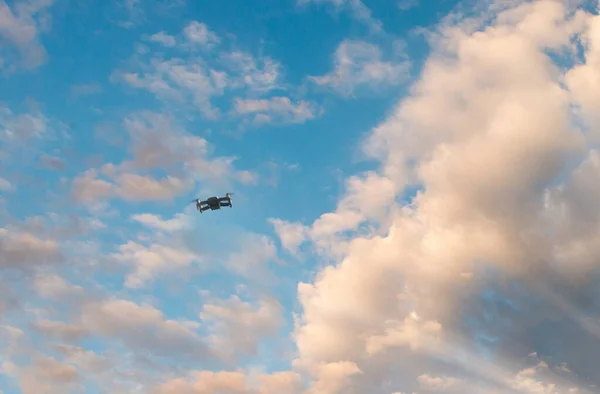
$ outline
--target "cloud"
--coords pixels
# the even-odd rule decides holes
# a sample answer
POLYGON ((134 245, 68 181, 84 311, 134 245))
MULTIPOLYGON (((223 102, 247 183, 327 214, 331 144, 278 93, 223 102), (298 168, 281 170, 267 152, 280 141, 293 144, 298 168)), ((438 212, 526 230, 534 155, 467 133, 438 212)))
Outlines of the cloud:
POLYGON ((377 46, 368 42, 352 40, 344 40, 335 51, 334 57, 335 69, 325 76, 315 76, 308 78, 318 85, 326 87, 344 96, 353 96, 363 89, 378 91, 404 83, 407 79, 409 71, 409 63, 403 59, 397 62, 383 60, 383 51, 377 46))
POLYGON ((236 76, 232 81, 232 87, 245 87, 252 93, 264 93, 279 88, 281 77, 281 64, 273 59, 267 56, 260 58, 256 58, 249 53, 238 50, 220 54, 220 60, 227 69, 236 76))
POLYGON ((95 82, 90 83, 73 85, 70 90, 71 97, 78 98, 93 95, 102 92, 103 88, 99 83, 95 82))
POLYGON ((80 297, 85 293, 83 287, 71 284, 61 277, 53 274, 36 276, 34 283, 34 288, 39 295, 45 298, 59 300, 74 297, 80 297))
POLYGON ((108 298, 103 300, 86 303, 83 307, 79 324, 91 333, 106 338, 110 338, 118 341, 134 352, 147 352, 153 355, 164 357, 177 357, 181 362, 192 361, 209 360, 213 358, 212 353, 199 334, 194 331, 193 326, 185 322, 167 319, 161 311, 150 305, 140 305, 130 301, 117 298, 108 298))
POLYGON ((399 9, 404 11, 417 7, 419 4, 419 0, 399 0, 397 4, 399 9))
POLYGON ((284 249, 294 255, 296 255, 298 247, 306 240, 308 239, 308 232, 306 227, 299 223, 290 223, 280 219, 270 217, 269 222, 273 225, 276 232, 284 249))
POLYGON ((0 191, 5 192, 15 191, 15 187, 7 180, 3 178, 0 178, 0 191))
POLYGON ((254 233, 246 233, 240 240, 238 250, 229 254, 226 263, 231 272, 247 278, 259 279, 265 281, 273 280, 275 278, 269 278, 267 264, 273 261, 278 261, 276 247, 271 239, 267 236, 254 233))
POLYGON ((178 214, 172 219, 165 220, 158 216, 153 214, 146 213, 142 214, 133 215, 132 219, 138 222, 147 227, 161 231, 170 232, 176 231, 181 229, 185 227, 189 224, 189 218, 183 214, 178 214))
POLYGON ((31 365, 17 369, 16 374, 23 394, 33 394, 42 392, 50 394, 57 394, 76 389, 80 389, 79 382, 79 376, 76 369, 71 365, 63 363, 54 358, 45 356, 37 356, 31 365))
MULTIPOLYGON (((39 39, 40 32, 44 31, 49 27, 50 18, 47 9, 53 5, 54 0, 26 0, 13 3, 11 8, 4 0, 0 0, 0 38, 9 43, 18 53, 19 59, 14 62, 13 69, 17 65, 27 70, 34 69, 43 64, 46 60, 47 55, 45 50, 39 39)), ((6 48, 0 54, 6 56, 6 48)), ((13 55, 9 51, 8 56, 13 55)), ((0 60, 0 67, 2 63, 0 60)))
POLYGON ((306 226, 300 223, 292 223, 279 219, 270 219, 282 244, 286 249, 294 254, 299 246, 308 241, 312 241, 314 249, 319 253, 332 256, 340 256, 347 249, 347 243, 341 235, 348 231, 358 228, 362 224, 368 221, 383 221, 390 214, 397 191, 397 186, 389 179, 374 172, 368 172, 359 176, 351 176, 346 182, 346 192, 335 211, 323 214, 310 226, 306 226))
POLYGON ((40 321, 33 323, 33 327, 37 330, 52 338, 56 338, 65 342, 75 342, 88 335, 87 331, 81 327, 74 325, 70 325, 66 323, 46 320, 40 320, 40 321))
MULTIPOLYGON (((111 77, 111 81, 124 83, 133 88, 146 90, 166 104, 174 104, 181 108, 195 108, 205 119, 218 120, 224 111, 213 103, 229 93, 257 96, 281 87, 281 64, 267 56, 256 57, 248 52, 236 49, 209 55, 202 51, 197 51, 198 48, 211 49, 222 40, 203 23, 192 21, 181 30, 181 44, 175 37, 163 32, 156 33, 149 39, 175 50, 167 56, 149 51, 136 55, 133 65, 129 70, 116 70, 111 77)), ((301 102, 301 112, 307 112, 301 102)), ((292 115, 299 115, 293 110, 292 115)))
MULTIPOLYGON (((11 283, 2 302, 18 294, 24 310, 1 311, 4 344, 1 370, 31 392, 82 390, 90 382, 111 392, 204 393, 225 392, 251 394, 284 393, 329 394, 446 392, 450 394, 591 393, 597 391, 598 335, 597 302, 600 220, 598 177, 600 173, 594 95, 594 59, 596 15, 572 12, 571 3, 543 0, 532 2, 495 2, 481 16, 445 19, 439 29, 427 35, 432 51, 420 75, 407 94, 369 134, 361 146, 367 158, 376 160, 377 169, 350 176, 335 208, 306 224, 270 218, 283 248, 293 253, 308 242, 315 258, 297 289, 298 310, 293 315, 293 361, 269 348, 263 364, 292 362, 289 371, 266 373, 246 359, 270 347, 285 324, 283 306, 267 295, 251 301, 223 295, 208 298, 203 305, 185 304, 164 312, 152 303, 155 294, 137 290, 173 269, 188 270, 205 259, 177 243, 185 217, 144 212, 131 219, 157 233, 142 233, 137 240, 124 241, 113 256, 128 266, 125 289, 111 282, 83 290, 89 274, 87 262, 68 267, 68 275, 86 280, 70 283, 49 268, 77 248, 63 239, 80 235, 100 224, 46 215, 0 229, 0 267, 21 270, 26 266, 36 270, 31 283, 11 283), (190 321, 171 315, 191 307, 200 315, 190 321), (579 58, 575 43, 583 37, 585 58, 579 58), (37 354, 30 366, 17 363, 37 354), (95 349, 84 349, 85 337, 95 349)), ((149 195, 165 198, 183 191, 178 186, 212 185, 223 177, 232 182, 250 181, 252 174, 233 168, 234 158, 213 156, 209 142, 180 128, 170 117, 145 112, 132 115, 123 123, 130 141, 126 159, 82 172, 73 184, 74 195, 83 203, 112 198, 142 200, 149 195)), ((190 240, 206 239, 207 250, 222 241, 228 248, 219 262, 252 285, 268 276, 267 264, 280 261, 272 238, 253 232, 240 239, 207 226, 206 237, 191 231, 190 240)), ((249 96, 235 95, 261 111, 273 103, 261 95, 278 87, 276 73, 255 77, 253 67, 235 75, 230 86, 243 87, 249 96)), ((111 224, 109 236, 119 238, 129 230, 111 224)))
POLYGON ((211 47, 218 44, 220 40, 218 36, 208 28, 206 24, 196 21, 192 21, 183 29, 183 33, 189 43, 193 45, 199 45, 205 47, 211 47))
POLYGON ((192 189, 196 182, 227 185, 231 182, 252 183, 256 180, 253 172, 236 170, 234 166, 235 157, 210 157, 210 144, 204 139, 190 134, 169 116, 142 111, 125 119, 124 124, 130 138, 129 150, 133 158, 116 165, 108 162, 99 169, 90 169, 77 176, 72 183, 72 197, 79 203, 91 203, 117 197, 129 201, 160 201, 170 200, 192 189), (167 175, 158 179, 146 173, 158 169, 166 171, 167 175))
POLYGON ((242 372, 222 371, 217 372, 205 371, 189 372, 189 379, 177 378, 163 384, 157 388, 154 394, 174 394, 178 393, 203 394, 209 394, 217 392, 225 392, 233 394, 268 394, 275 393, 298 394, 301 392, 302 384, 300 376, 292 372, 276 372, 272 374, 262 374, 258 376, 258 384, 253 384, 250 378, 242 372))
POLYGON ((367 25, 372 31, 378 32, 382 30, 382 24, 378 19, 373 18, 371 10, 360 0, 297 0, 297 4, 302 5, 315 4, 319 5, 328 4, 335 7, 337 11, 345 9, 349 10, 355 19, 367 25))
MULTIPOLYGON (((564 392, 574 387, 584 390, 582 380, 570 375, 559 386, 555 376, 540 377, 540 386, 519 376, 514 363, 538 343, 532 337, 518 336, 512 327, 535 327, 538 334, 553 321, 557 303, 535 292, 547 285, 554 293, 564 285, 566 298, 587 297, 565 283, 594 285, 583 277, 597 270, 594 215, 596 211, 590 203, 597 192, 590 180, 595 167, 594 150, 585 133, 573 126, 572 100, 586 96, 566 89, 562 72, 548 53, 572 53, 572 37, 598 17, 574 13, 563 1, 541 1, 533 3, 514 3, 494 13, 487 9, 482 19, 448 19, 430 39, 433 50, 418 81, 386 120, 372 130, 363 147, 366 154, 380 163, 377 173, 354 178, 335 212, 324 214, 305 229, 294 223, 291 246, 306 236, 317 250, 322 249, 336 262, 318 271, 313 283, 300 283, 297 290, 302 313, 296 321, 295 336, 298 349, 297 365, 312 374, 314 392, 416 392, 418 379, 432 387, 448 387, 449 377, 466 381, 474 392, 535 392, 543 389, 564 392), (493 347, 477 337, 483 332, 493 334, 498 344, 494 357, 498 366, 472 369, 486 357, 475 354, 465 360, 466 347, 447 347, 456 339, 491 352, 493 347), (491 286, 496 297, 483 310, 473 306, 491 286), (495 287, 498 280, 529 291, 513 295, 509 287, 495 287), (538 312, 523 320, 531 298, 535 298, 538 312), (410 202, 399 204, 400 197, 419 189, 410 202), (504 297, 516 311, 512 313, 501 307, 504 297), (499 309, 487 320, 479 315, 494 309, 499 309), (576 245, 571 254, 561 255, 567 245, 576 245), (589 215, 587 224, 578 219, 584 211, 589 215), (419 323, 407 317, 418 314, 419 323), (402 371, 393 376, 385 371, 402 371)), ((573 309, 562 309, 560 318, 577 323, 573 309)), ((359 46, 367 58, 376 58, 373 48, 359 46)), ((576 120, 590 126, 589 117, 576 120)), ((556 338, 569 337, 557 329, 556 338)), ((387 84, 388 74, 379 80, 387 84)))
POLYGON ((445 392, 457 390, 464 383, 459 379, 451 377, 441 377, 433 376, 426 374, 418 376, 418 380, 421 387, 424 390, 432 392, 445 392))
POLYGON ((29 271, 35 268, 49 264, 59 263, 63 261, 63 257, 58 243, 54 241, 41 239, 34 236, 28 233, 20 232, 16 232, 0 228, 0 268, 22 271, 29 271))
POLYGON ((0 139, 6 142, 11 141, 20 141, 35 137, 39 138, 47 133, 48 129, 48 120, 43 114, 38 111, 28 113, 16 114, 6 107, 0 107, 0 139))
POLYGON ((61 171, 66 169, 67 165, 64 160, 58 157, 45 154, 40 158, 41 165, 42 164, 45 168, 57 171, 61 171))
POLYGON ((126 244, 119 246, 119 253, 113 254, 114 259, 123 263, 133 265, 134 271, 126 276, 125 286, 131 288, 140 288, 155 278, 157 274, 187 267, 194 263, 199 263, 202 259, 197 255, 188 251, 174 248, 159 244, 153 244, 149 246, 145 246, 129 240, 126 244))
POLYGON ((276 300, 269 298, 259 299, 257 306, 243 301, 236 296, 232 296, 227 299, 210 299, 204 305, 200 317, 203 322, 211 324, 211 334, 208 338, 214 348, 218 350, 224 358, 234 361, 239 357, 256 355, 260 341, 276 334, 283 324, 282 307, 276 300))
POLYGON ((192 102, 202 115, 209 119, 214 119, 218 116, 218 112, 211 102, 211 98, 223 94, 226 80, 224 74, 206 67, 200 59, 191 63, 178 58, 167 60, 156 60, 149 66, 149 71, 115 74, 115 76, 134 88, 145 89, 154 94, 160 100, 175 100, 181 103, 188 101, 192 102))
POLYGON ((166 47, 175 47, 177 43, 176 39, 174 36, 170 35, 163 31, 160 31, 160 32, 153 34, 150 38, 151 41, 159 43, 166 47))
POLYGON ((274 123, 278 124, 293 123, 303 123, 316 117, 320 112, 317 106, 310 102, 304 100, 294 103, 287 97, 273 97, 269 99, 241 99, 237 98, 234 103, 235 111, 238 115, 253 115, 253 122, 256 124, 265 124, 274 123))

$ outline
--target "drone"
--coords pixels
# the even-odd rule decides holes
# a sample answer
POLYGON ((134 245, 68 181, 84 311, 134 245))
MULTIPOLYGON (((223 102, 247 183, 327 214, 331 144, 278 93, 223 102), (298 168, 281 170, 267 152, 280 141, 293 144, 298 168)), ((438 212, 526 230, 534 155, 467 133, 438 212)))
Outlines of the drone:
POLYGON ((192 200, 192 202, 195 202, 197 210, 201 213, 209 209, 212 210, 218 210, 222 207, 232 207, 232 201, 231 199, 232 193, 227 193, 225 197, 211 197, 203 201, 196 199, 192 200))

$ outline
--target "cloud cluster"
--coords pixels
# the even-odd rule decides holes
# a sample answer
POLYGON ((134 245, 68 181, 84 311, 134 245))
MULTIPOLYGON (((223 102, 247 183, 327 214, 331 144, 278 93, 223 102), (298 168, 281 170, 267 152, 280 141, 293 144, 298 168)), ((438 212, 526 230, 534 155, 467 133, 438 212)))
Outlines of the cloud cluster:
POLYGON ((409 63, 405 59, 393 60, 384 60, 384 55, 381 48, 369 42, 353 40, 344 40, 337 48, 334 55, 334 70, 323 76, 310 77, 311 81, 321 86, 327 87, 344 96, 352 96, 366 88, 380 92, 387 88, 399 85, 407 80, 409 75, 409 63))
POLYGON ((55 0, 26 0, 15 2, 10 6, 4 0, 0 2, 0 41, 10 44, 6 46, 3 45, 0 54, 0 69, 6 69, 13 71, 18 68, 33 69, 46 62, 47 53, 39 39, 40 33, 46 30, 50 22, 48 10, 53 4, 55 0))
POLYGON ((311 4, 321 5, 326 4, 334 7, 337 11, 346 10, 350 12, 353 18, 369 27, 373 32, 380 32, 382 29, 382 23, 373 17, 370 9, 360 0, 297 0, 297 5, 304 6, 311 4))
MULTIPOLYGON (((555 0, 508 5, 490 18, 490 12, 457 22, 450 18, 430 38, 433 50, 418 81, 388 119, 374 129, 364 144, 365 154, 381 162, 380 172, 368 174, 351 186, 335 212, 323 215, 310 226, 273 220, 284 247, 293 250, 305 240, 342 261, 319 271, 313 284, 301 283, 297 289, 303 312, 295 331, 299 354, 297 365, 314 376, 313 391, 327 393, 411 391, 442 388, 447 392, 562 392, 579 387, 580 392, 594 392, 582 379, 572 374, 558 378, 554 372, 534 380, 532 371, 515 371, 502 357, 516 358, 525 356, 517 352, 534 347, 533 339, 491 328, 496 323, 519 325, 518 313, 499 312, 495 320, 481 321, 475 300, 500 278, 548 305, 520 324, 541 325, 556 318, 556 308, 562 300, 560 318, 579 322, 576 303, 586 290, 577 292, 566 284, 593 285, 587 278, 597 270, 597 207, 596 172, 595 120, 590 107, 594 84, 580 82, 593 80, 597 17, 555 0), (458 344, 475 343, 487 332, 494 332, 498 342, 520 341, 518 350, 510 346, 496 354, 499 367, 468 371, 485 357, 458 344), (557 54, 575 54, 578 40, 585 44, 585 58, 571 69, 555 62, 557 54), (412 359, 412 365, 396 377, 380 371, 390 368, 402 371, 403 359, 412 359), (397 206, 398 197, 415 189, 419 190, 408 204, 397 206), (463 379, 469 380, 470 389, 456 388, 463 379), (464 325, 471 321, 480 323, 476 330, 464 325), (425 372, 429 368, 447 372, 440 375, 425 372), (543 289, 560 294, 548 298, 543 289), (456 353, 470 353, 468 362, 456 353), (548 288, 559 281, 561 288, 548 288)), ((498 287, 495 297, 485 305, 488 310, 506 299, 517 308, 526 308, 529 301, 498 287)))
MULTIPOLYGON (((408 94, 363 141, 364 155, 378 163, 378 169, 350 176, 336 208, 307 224, 270 218, 284 250, 299 258, 310 256, 317 260, 315 277, 298 284, 292 339, 296 346, 290 367, 277 365, 270 373, 247 363, 269 338, 277 338, 285 326, 284 305, 254 288, 253 299, 211 294, 196 287, 192 290, 206 296, 202 306, 191 301, 165 312, 143 288, 172 270, 189 273, 192 266, 205 262, 213 245, 222 241, 228 248, 218 263, 253 284, 269 275, 267 264, 280 261, 277 245, 268 237, 259 233, 193 235, 210 241, 193 249, 178 234, 194 225, 183 213, 168 219, 155 213, 138 213, 129 218, 144 234, 112 234, 121 244, 109 258, 132 268, 125 276, 124 289, 116 290, 112 278, 106 286, 87 286, 83 262, 67 272, 81 281, 70 281, 47 268, 59 266, 76 247, 67 241, 104 226, 99 220, 53 215, 31 218, 0 227, 0 272, 27 272, 31 280, 12 283, 0 303, 1 339, 0 373, 13 379, 23 393, 82 391, 84 382, 93 382, 112 392, 275 394, 354 394, 425 393, 472 394, 597 393, 599 336, 597 279, 600 257, 600 160, 598 140, 600 17, 581 8, 579 3, 551 0, 498 2, 481 5, 480 15, 451 15, 427 35, 432 52, 408 94), (15 294, 23 298, 17 327, 5 323, 15 294), (32 340, 30 333, 42 333, 45 341, 32 340), (94 350, 84 348, 86 338, 94 342, 94 350), (191 308, 194 318, 178 318, 191 308)), ((219 71, 203 58, 225 40, 202 23, 193 22, 176 35, 162 31, 147 38, 165 51, 186 51, 194 60, 158 55, 116 76, 131 86, 149 91, 161 100, 190 101, 208 119, 222 114, 212 100, 229 90, 245 92, 235 102, 233 112, 259 122, 301 122, 313 118, 316 106, 271 93, 281 88, 279 64, 238 51, 218 54, 219 71)), ((166 201, 201 184, 256 181, 253 173, 234 169, 232 157, 215 157, 208 141, 184 130, 170 116, 142 111, 124 119, 128 140, 128 158, 86 170, 73 180, 71 192, 76 201, 88 204, 115 198, 131 201, 166 201)), ((335 71, 312 80, 350 96, 366 85, 378 90, 402 82, 407 65, 385 60, 381 49, 365 42, 346 41, 337 49, 335 71)), ((0 111, 2 139, 45 131, 39 119, 0 111)), ((331 4, 347 7, 367 21, 370 17, 362 1, 335 1, 331 4)))
POLYGON ((192 104, 205 119, 215 120, 221 117, 223 110, 212 101, 230 94, 236 96, 232 103, 233 108, 229 113, 235 117, 254 114, 254 124, 275 123, 303 123, 318 116, 320 110, 316 104, 302 100, 296 101, 286 96, 256 97, 269 96, 273 90, 283 90, 282 72, 280 63, 268 57, 256 57, 249 53, 233 48, 228 50, 223 47, 223 40, 204 23, 192 21, 177 35, 171 35, 162 31, 151 36, 149 40, 166 48, 170 51, 162 54, 144 49, 136 62, 138 71, 119 71, 112 75, 113 80, 123 82, 132 87, 146 90, 164 102, 175 101, 178 106, 189 107, 188 103, 192 104))
POLYGON ((233 165, 235 157, 210 157, 210 145, 205 139, 191 134, 184 130, 173 117, 149 112, 141 112, 125 119, 124 126, 130 138, 129 150, 133 158, 117 164, 107 163, 99 169, 89 169, 73 180, 72 196, 77 201, 83 203, 91 203, 117 197, 130 201, 153 201, 170 200, 184 192, 191 191, 197 181, 225 184, 232 182, 251 183, 255 182, 255 175, 248 171, 236 170, 233 165), (152 171, 158 169, 166 171, 168 175, 158 178, 152 175, 152 171))

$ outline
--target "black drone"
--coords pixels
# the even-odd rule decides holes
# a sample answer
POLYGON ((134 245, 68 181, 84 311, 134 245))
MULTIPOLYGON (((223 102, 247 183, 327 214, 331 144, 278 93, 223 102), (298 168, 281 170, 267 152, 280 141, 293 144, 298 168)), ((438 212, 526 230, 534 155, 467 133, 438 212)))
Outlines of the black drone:
POLYGON ((195 202, 197 210, 201 213, 209 209, 212 210, 218 210, 222 207, 232 207, 232 202, 231 197, 232 193, 227 193, 225 197, 211 197, 203 201, 196 199, 191 202, 195 202))

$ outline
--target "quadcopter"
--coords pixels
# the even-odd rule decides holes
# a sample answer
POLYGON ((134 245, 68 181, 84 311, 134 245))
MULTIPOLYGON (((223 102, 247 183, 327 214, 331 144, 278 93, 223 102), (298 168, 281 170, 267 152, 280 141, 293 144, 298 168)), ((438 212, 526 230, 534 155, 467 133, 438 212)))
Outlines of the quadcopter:
POLYGON ((232 202, 231 197, 232 193, 227 193, 225 197, 211 197, 203 201, 196 199, 192 200, 193 203, 195 201, 197 210, 201 213, 209 209, 212 210, 218 210, 222 207, 232 207, 232 202))

